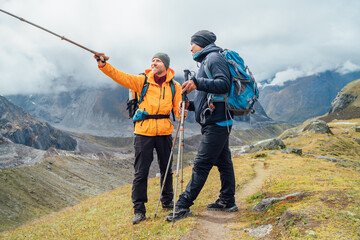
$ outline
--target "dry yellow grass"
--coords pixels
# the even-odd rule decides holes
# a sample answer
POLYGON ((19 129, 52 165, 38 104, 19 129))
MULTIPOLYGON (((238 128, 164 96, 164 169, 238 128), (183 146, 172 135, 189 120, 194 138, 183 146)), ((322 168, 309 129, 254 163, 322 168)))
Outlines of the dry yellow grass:
MULTIPOLYGON (((0 234, 0 239, 177 239, 191 230, 195 224, 195 217, 191 217, 175 223, 174 226, 164 220, 169 211, 165 211, 160 208, 158 212, 158 216, 155 220, 154 215, 160 190, 159 183, 159 178, 154 178, 149 180, 148 190, 149 200, 146 206, 148 219, 140 224, 134 226, 130 223, 133 216, 131 197, 131 184, 87 200, 73 207, 71 207, 47 217, 16 229, 0 234)), ((216 200, 219 193, 220 186, 218 170, 214 168, 211 173, 207 182, 192 209, 195 215, 197 210, 206 207, 207 204, 216 200)), ((237 175, 237 189, 254 175, 252 168, 247 164, 236 161, 235 164, 236 169, 242 169, 237 175)), ((191 173, 191 167, 184 169, 184 178, 185 184, 189 181, 191 173)))
MULTIPOLYGON (((301 156, 293 154, 284 154, 276 150, 274 155, 265 150, 264 161, 271 175, 264 183, 261 191, 250 198, 242 207, 240 211, 245 214, 238 216, 236 226, 232 230, 232 239, 254 239, 241 230, 246 227, 253 228, 260 225, 273 224, 274 230, 264 239, 360 239, 360 166, 355 163, 360 163, 360 146, 353 138, 360 138, 360 134, 354 131, 353 126, 360 126, 360 119, 342 121, 335 121, 329 124, 335 135, 317 134, 304 132, 295 138, 289 138, 285 140, 286 147, 302 148, 305 155, 301 156), (258 213, 249 210, 264 198, 273 197, 281 197, 294 192, 304 192, 305 196, 303 198, 277 202, 270 207, 267 211, 258 213), (332 162, 322 159, 316 159, 320 156, 325 156, 333 158, 351 160, 353 163, 332 162), (284 221, 290 212, 292 217, 284 221)), ((249 156, 253 159, 258 153, 249 156)))
MULTIPOLYGON (((329 124, 334 135, 316 134, 304 132, 295 138, 289 138, 284 141, 287 147, 303 148, 303 156, 282 153, 276 150, 274 154, 269 151, 234 157, 234 163, 237 185, 236 190, 241 191, 244 185, 254 177, 255 173, 252 167, 255 162, 262 162, 271 175, 263 183, 261 190, 239 205, 240 210, 231 224, 227 239, 255 239, 243 231, 244 228, 251 228, 266 224, 272 224, 275 228, 265 239, 360 239, 360 169, 355 162, 360 162, 360 145, 353 138, 360 138, 360 134, 354 131, 353 126, 360 126, 360 119, 333 122, 329 124), (305 196, 274 203, 266 212, 252 212, 250 209, 266 197, 278 197, 296 192, 304 192, 305 196), (322 159, 317 159, 318 156, 326 156, 341 159, 347 159, 354 162, 332 162, 322 159)), ((208 203, 217 199, 220 186, 218 170, 214 167, 205 186, 192 208, 195 216, 176 222, 174 226, 163 220, 169 211, 158 210, 158 218, 153 219, 159 192, 159 178, 149 179, 149 202, 147 206, 149 220, 134 226, 130 223, 132 218, 131 186, 128 185, 90 199, 40 220, 19 228, 0 234, 0 239, 178 239, 182 236, 190 233, 196 226, 196 213, 205 208, 208 203)), ((191 168, 185 168, 185 184, 190 180, 191 168)))

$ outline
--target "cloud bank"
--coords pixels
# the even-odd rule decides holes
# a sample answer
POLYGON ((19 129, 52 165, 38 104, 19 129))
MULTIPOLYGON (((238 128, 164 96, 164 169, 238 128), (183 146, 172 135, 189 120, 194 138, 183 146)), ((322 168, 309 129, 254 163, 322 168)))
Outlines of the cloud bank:
MULTIPOLYGON (((246 1, 226 0, 222 1, 208 0, 192 1, 188 0, 176 1, 157 0, 149 1, 144 0, 122 1, 109 0, 105 1, 84 0, 72 1, 19 0, 15 1, 3 1, 0 8, 66 37, 93 50, 106 53, 110 58, 109 62, 120 70, 133 74, 138 74, 148 68, 152 57, 157 52, 167 52, 171 59, 171 66, 180 77, 184 69, 197 70, 196 63, 192 60, 190 52, 190 36, 200 29, 212 30, 217 36, 217 45, 238 51, 250 67, 258 82, 273 77, 276 85, 311 72, 317 72, 336 68, 348 71, 358 70, 360 63, 360 46, 357 41, 360 37, 360 2, 356 0, 339 1, 329 0, 318 0, 291 1, 281 0, 270 1, 262 0, 246 1)), ((0 12, 0 94, 26 94, 57 91, 61 91, 80 86, 91 87, 114 84, 111 79, 101 73, 97 68, 91 53, 0 12)))

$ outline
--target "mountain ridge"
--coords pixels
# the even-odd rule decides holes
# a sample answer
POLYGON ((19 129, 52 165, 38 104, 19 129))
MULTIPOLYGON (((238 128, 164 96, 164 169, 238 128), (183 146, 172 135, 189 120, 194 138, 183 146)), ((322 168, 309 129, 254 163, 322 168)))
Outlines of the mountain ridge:
POLYGON ((360 77, 360 72, 354 72, 345 74, 341 74, 334 70, 320 73, 290 81, 285 82, 283 86, 267 86, 260 90, 260 97, 259 99, 269 117, 279 122, 300 123, 310 118, 323 115, 328 112, 331 106, 331 103, 337 94, 344 86, 360 77))
MULTIPOLYGON (((31 114, 61 129, 99 136, 116 137, 129 137, 133 135, 133 124, 128 115, 127 107, 128 89, 116 84, 113 88, 79 89, 53 94, 14 95, 7 96, 13 103, 22 107, 31 114)), ((254 106, 256 113, 246 117, 245 121, 237 119, 234 125, 235 128, 240 129, 255 127, 260 127, 276 123, 268 116, 261 105, 258 101, 254 106)), ((186 134, 192 134, 199 131, 199 126, 195 121, 194 112, 189 112, 186 123, 189 130, 186 134)), ((192 93, 188 96, 191 100, 192 93)))
POLYGON ((4 97, 0 96, 0 136, 4 137, 15 143, 22 144, 39 149, 45 150, 51 147, 67 150, 74 150, 76 147, 76 141, 66 133, 56 129, 44 121, 35 118, 28 114, 24 109, 13 104, 4 97))

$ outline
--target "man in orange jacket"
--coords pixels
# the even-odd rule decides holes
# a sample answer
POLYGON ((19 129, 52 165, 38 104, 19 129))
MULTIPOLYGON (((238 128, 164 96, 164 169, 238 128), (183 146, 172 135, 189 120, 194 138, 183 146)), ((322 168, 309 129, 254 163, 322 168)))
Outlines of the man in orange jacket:
MULTIPOLYGON (((161 176, 160 183, 162 185, 171 151, 173 126, 169 117, 172 110, 179 119, 179 104, 181 101, 181 85, 173 80, 175 71, 169 68, 170 63, 170 59, 168 55, 164 53, 157 53, 152 57, 151 67, 145 70, 145 75, 130 75, 118 70, 104 60, 107 58, 104 54, 100 54, 93 56, 97 61, 100 70, 119 84, 136 92, 140 96, 146 78, 149 85, 142 102, 140 103, 139 108, 147 113, 146 118, 136 121, 134 132, 135 136, 134 145, 135 150, 134 177, 132 191, 132 199, 135 216, 131 223, 136 224, 146 219, 146 211, 145 204, 147 201, 147 182, 150 166, 153 159, 153 150, 156 149, 161 176), (175 92, 173 97, 170 81, 174 81, 175 92)), ((170 166, 161 198, 162 206, 165 209, 173 209, 173 200, 172 170, 170 166)))

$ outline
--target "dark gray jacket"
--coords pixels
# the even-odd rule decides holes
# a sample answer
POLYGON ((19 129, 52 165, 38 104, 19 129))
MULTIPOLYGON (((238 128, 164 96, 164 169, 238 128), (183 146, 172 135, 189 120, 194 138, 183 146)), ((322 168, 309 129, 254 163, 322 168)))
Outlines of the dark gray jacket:
POLYGON ((190 101, 189 111, 195 111, 195 115, 196 121, 202 125, 214 124, 218 122, 229 120, 230 116, 225 109, 225 104, 222 102, 218 102, 214 103, 215 109, 211 115, 208 111, 201 120, 201 113, 208 107, 207 98, 208 93, 223 94, 230 92, 231 85, 230 72, 227 64, 223 56, 219 52, 223 50, 214 44, 210 44, 203 49, 194 59, 196 61, 201 63, 199 70, 196 76, 197 84, 197 90, 195 93, 194 101, 190 101), (208 77, 205 71, 205 64, 209 72, 212 79, 208 77))

